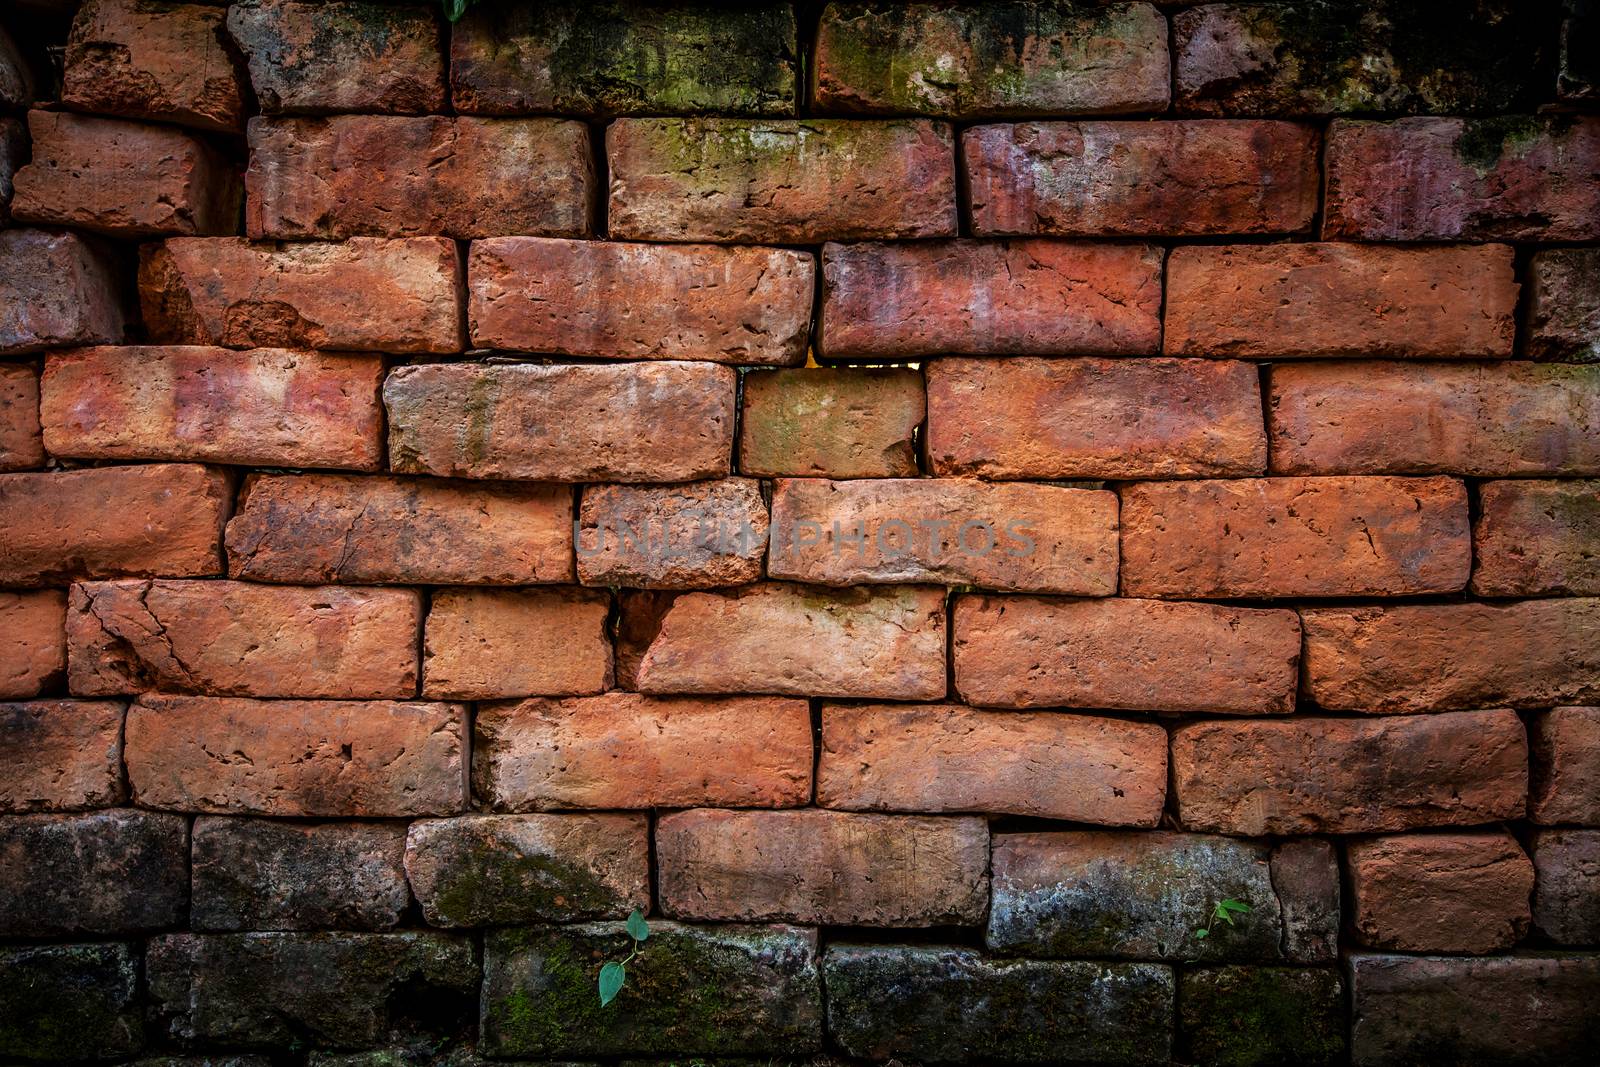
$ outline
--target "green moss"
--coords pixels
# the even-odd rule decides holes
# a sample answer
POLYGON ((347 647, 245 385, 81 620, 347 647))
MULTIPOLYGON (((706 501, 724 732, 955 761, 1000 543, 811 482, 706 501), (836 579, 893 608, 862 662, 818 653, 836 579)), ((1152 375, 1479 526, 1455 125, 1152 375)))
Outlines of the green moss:
POLYGON ((562 921, 599 917, 624 909, 615 890, 596 877, 592 871, 548 855, 511 853, 485 845, 478 854, 459 856, 444 873, 433 904, 443 919, 463 925, 481 925, 486 922, 543 920, 562 921))
POLYGON ((1519 158, 1548 137, 1558 138, 1572 126, 1572 118, 1550 119, 1532 116, 1501 116, 1487 119, 1467 120, 1454 144, 1455 155, 1481 175, 1491 171, 1506 155, 1519 158))
POLYGON ((1243 966, 1200 970, 1184 974, 1180 981, 1180 1014, 1183 1043, 1189 1058, 1220 1067, 1260 1067, 1277 1064, 1313 1065, 1340 1062, 1345 1049, 1342 986, 1337 971, 1243 966))

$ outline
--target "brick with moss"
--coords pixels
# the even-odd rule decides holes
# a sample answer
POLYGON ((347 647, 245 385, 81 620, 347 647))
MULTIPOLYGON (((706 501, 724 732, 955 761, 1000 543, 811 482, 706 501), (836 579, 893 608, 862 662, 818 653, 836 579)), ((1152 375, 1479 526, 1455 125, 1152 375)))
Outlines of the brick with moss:
POLYGON ((0 949, 0 1059, 54 1062, 108 1058, 135 1053, 143 1046, 143 1030, 137 1005, 138 961, 135 947, 121 943, 18 946, 0 949))
POLYGON ((1180 1059, 1222 1067, 1268 1067, 1274 1065, 1305 1067, 1342 1062, 1345 1049, 1345 1015, 1342 979, 1336 970, 1241 966, 1199 969, 1179 975, 1180 1059))

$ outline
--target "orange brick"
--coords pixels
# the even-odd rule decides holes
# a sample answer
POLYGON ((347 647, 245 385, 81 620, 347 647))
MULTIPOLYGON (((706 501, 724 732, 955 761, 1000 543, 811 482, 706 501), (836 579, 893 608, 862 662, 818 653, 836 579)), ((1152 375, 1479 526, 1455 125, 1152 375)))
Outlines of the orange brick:
POLYGON ((427 620, 423 667, 423 696, 438 699, 481 700, 535 695, 562 696, 595 693, 608 689, 612 681, 612 650, 607 628, 610 599, 605 592, 564 588, 537 590, 442 590, 434 594, 427 620))
POLYGON ((66 668, 66 642, 65 633, 66 593, 61 590, 42 590, 31 592, 0 592, 0 699, 14 700, 34 697, 55 685, 64 675, 66 668))

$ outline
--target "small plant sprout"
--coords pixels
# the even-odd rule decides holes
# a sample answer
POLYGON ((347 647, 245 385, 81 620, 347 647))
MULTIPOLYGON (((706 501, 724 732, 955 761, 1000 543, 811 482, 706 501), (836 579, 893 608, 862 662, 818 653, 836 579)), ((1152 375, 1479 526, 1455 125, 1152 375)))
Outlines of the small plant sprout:
POLYGON ((1249 913, 1252 909, 1246 902, 1232 898, 1226 898, 1216 903, 1212 909, 1209 925, 1198 929, 1195 934, 1197 939, 1206 939, 1219 922, 1234 927, 1234 915, 1249 913))
POLYGON ((599 971, 598 986, 601 1005, 606 1006, 615 998, 623 987, 626 975, 626 965, 638 955, 641 947, 649 935, 649 927, 641 912, 635 908, 625 923, 626 931, 633 941, 632 950, 622 961, 606 961, 599 971))

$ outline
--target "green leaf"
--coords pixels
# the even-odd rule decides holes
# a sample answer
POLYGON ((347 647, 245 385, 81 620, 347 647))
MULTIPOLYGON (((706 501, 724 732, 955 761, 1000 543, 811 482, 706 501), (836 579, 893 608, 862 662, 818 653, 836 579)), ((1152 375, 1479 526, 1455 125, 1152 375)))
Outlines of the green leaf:
POLYGON ((1247 913, 1252 910, 1249 904, 1239 900, 1230 898, 1220 902, 1219 907, 1226 910, 1231 911, 1247 913))
POLYGON ((649 927, 641 912, 635 908, 629 916, 626 922, 627 933, 635 940, 641 942, 647 940, 649 933, 649 927))
POLYGON ((474 0, 443 0, 444 11, 448 20, 453 23, 459 20, 474 0))
POLYGON ((608 961, 601 968, 598 981, 600 1000, 602 1007, 608 1005, 618 994, 623 986, 625 978, 625 969, 622 964, 614 961, 608 961))
POLYGON ((1209 934, 1210 930, 1206 928, 1202 928, 1197 930, 1195 935, 1197 939, 1205 939, 1209 934))

